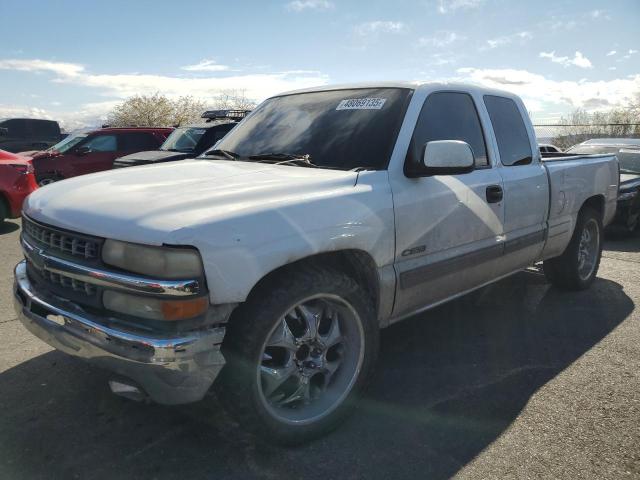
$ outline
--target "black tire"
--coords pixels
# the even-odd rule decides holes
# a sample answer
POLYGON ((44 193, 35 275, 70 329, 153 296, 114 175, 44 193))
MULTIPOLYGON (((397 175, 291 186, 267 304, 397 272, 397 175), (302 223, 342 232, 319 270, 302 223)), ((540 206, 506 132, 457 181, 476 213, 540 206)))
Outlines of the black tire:
POLYGON ((603 229, 601 215, 592 208, 584 207, 579 214, 573 235, 567 247, 561 256, 543 261, 543 267, 546 278, 555 286, 563 290, 576 291, 588 289, 596 278, 601 258, 603 239, 603 229), (584 228, 592 229, 595 225, 597 229, 597 246, 593 254, 594 258, 589 272, 586 276, 581 268, 579 255, 584 228))
POLYGON ((46 174, 41 177, 38 177, 37 182, 39 187, 42 187, 52 183, 59 182, 57 181, 63 180, 63 177, 53 174, 46 174))
MULTIPOLYGON (((303 267, 297 270, 291 269, 273 278, 251 295, 250 299, 238 308, 229 324, 223 347, 223 352, 227 362, 216 385, 217 392, 226 407, 244 428, 267 440, 287 445, 300 444, 318 437, 335 428, 354 406, 355 402, 366 386, 374 368, 379 348, 379 331, 372 299, 363 288, 350 277, 340 272, 318 267, 303 267), (324 397, 334 402, 323 418, 293 424, 279 418, 263 392, 263 380, 261 368, 265 361, 266 346, 278 327, 287 321, 285 315, 293 311, 293 307, 319 294, 338 298, 350 307, 349 312, 357 313, 353 320, 346 320, 340 314, 328 321, 338 320, 341 329, 345 320, 362 326, 356 329, 362 336, 358 343, 364 350, 359 349, 360 367, 353 370, 349 386, 337 400, 327 393, 328 387, 320 391, 318 398, 324 397)), ((340 370, 351 372, 351 367, 339 366, 331 373, 338 379, 340 370)), ((297 354, 288 353, 290 364, 292 359, 297 362, 297 354)), ((307 405, 326 400, 312 400, 299 408, 304 409, 307 405)), ((322 320, 318 320, 316 332, 319 332, 322 320)), ((328 354, 327 350, 323 355, 326 362, 328 354)), ((296 379, 303 375, 296 372, 296 379)))

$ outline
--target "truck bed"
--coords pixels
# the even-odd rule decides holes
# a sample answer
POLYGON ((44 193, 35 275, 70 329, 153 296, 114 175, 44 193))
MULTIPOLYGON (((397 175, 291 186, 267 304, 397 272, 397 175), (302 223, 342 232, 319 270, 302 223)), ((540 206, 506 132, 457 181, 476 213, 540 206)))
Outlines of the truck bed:
POLYGON ((568 244, 573 233, 578 212, 586 199, 600 195, 604 192, 603 215, 603 225, 609 224, 615 214, 619 179, 617 158, 613 155, 577 155, 552 153, 543 156, 543 164, 548 173, 550 197, 547 240, 543 253, 543 258, 550 258, 561 254, 568 244))

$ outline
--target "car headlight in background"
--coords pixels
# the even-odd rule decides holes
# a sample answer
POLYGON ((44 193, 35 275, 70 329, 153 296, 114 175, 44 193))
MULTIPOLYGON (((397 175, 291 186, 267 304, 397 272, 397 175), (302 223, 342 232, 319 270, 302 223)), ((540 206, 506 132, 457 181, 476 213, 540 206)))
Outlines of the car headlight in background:
POLYGON ((136 317, 154 320, 158 320, 173 321, 193 318, 202 314, 208 309, 208 297, 200 297, 183 300, 169 300, 137 296, 108 290, 103 293, 103 303, 105 308, 112 311, 136 317))
POLYGON ((108 239, 106 240, 102 249, 102 259, 107 264, 132 272, 162 279, 176 279, 197 278, 203 276, 203 267, 199 253, 194 248, 180 248, 148 246, 108 239))
POLYGON ((638 190, 634 190, 632 191, 624 192, 620 192, 618 196, 618 201, 623 201, 630 200, 634 198, 638 195, 638 190))

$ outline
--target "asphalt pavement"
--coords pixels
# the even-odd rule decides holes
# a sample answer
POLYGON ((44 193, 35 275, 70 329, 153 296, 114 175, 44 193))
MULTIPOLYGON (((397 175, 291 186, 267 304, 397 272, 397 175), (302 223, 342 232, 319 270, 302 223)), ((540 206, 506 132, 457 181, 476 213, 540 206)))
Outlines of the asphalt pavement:
POLYGON ((356 479, 536 478, 601 479, 640 478, 640 311, 640 237, 608 240, 598 279, 588 292, 562 293, 549 286, 541 274, 527 271, 382 331, 379 368, 366 398, 349 420, 331 435, 307 445, 288 449, 264 443, 243 432, 221 407, 214 394, 198 404, 170 407, 137 403, 111 395, 107 387, 108 374, 55 351, 28 333, 16 319, 12 305, 12 268, 20 259, 18 220, 0 226, 0 479, 241 479, 263 478, 356 479))

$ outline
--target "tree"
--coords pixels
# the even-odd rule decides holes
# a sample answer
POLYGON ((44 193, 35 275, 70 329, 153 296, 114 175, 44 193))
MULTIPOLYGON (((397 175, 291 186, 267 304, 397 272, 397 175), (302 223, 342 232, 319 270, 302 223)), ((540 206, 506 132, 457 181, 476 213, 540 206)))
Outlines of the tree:
POLYGON ((255 107, 255 102, 247 98, 244 90, 225 90, 215 97, 213 101, 209 102, 189 96, 180 97, 176 99, 171 99, 159 93, 151 95, 136 95, 127 99, 113 109, 107 117, 108 124, 115 127, 132 126, 174 126, 197 122, 205 110, 216 109, 228 109, 249 110, 255 107))
POLYGON ((592 138, 605 137, 640 137, 640 91, 635 96, 635 101, 628 107, 590 113, 582 109, 576 109, 567 116, 561 118, 556 130, 552 143, 564 149, 592 138))
POLYGON ((190 96, 181 97, 177 99, 171 99, 159 93, 151 95, 136 95, 127 99, 115 107, 107 117, 109 125, 118 127, 129 126, 171 126, 182 123, 196 121, 205 109, 205 103, 190 96))
POLYGON ((250 110, 256 107, 256 102, 246 97, 246 90, 223 90, 218 96, 214 104, 214 109, 250 110))

